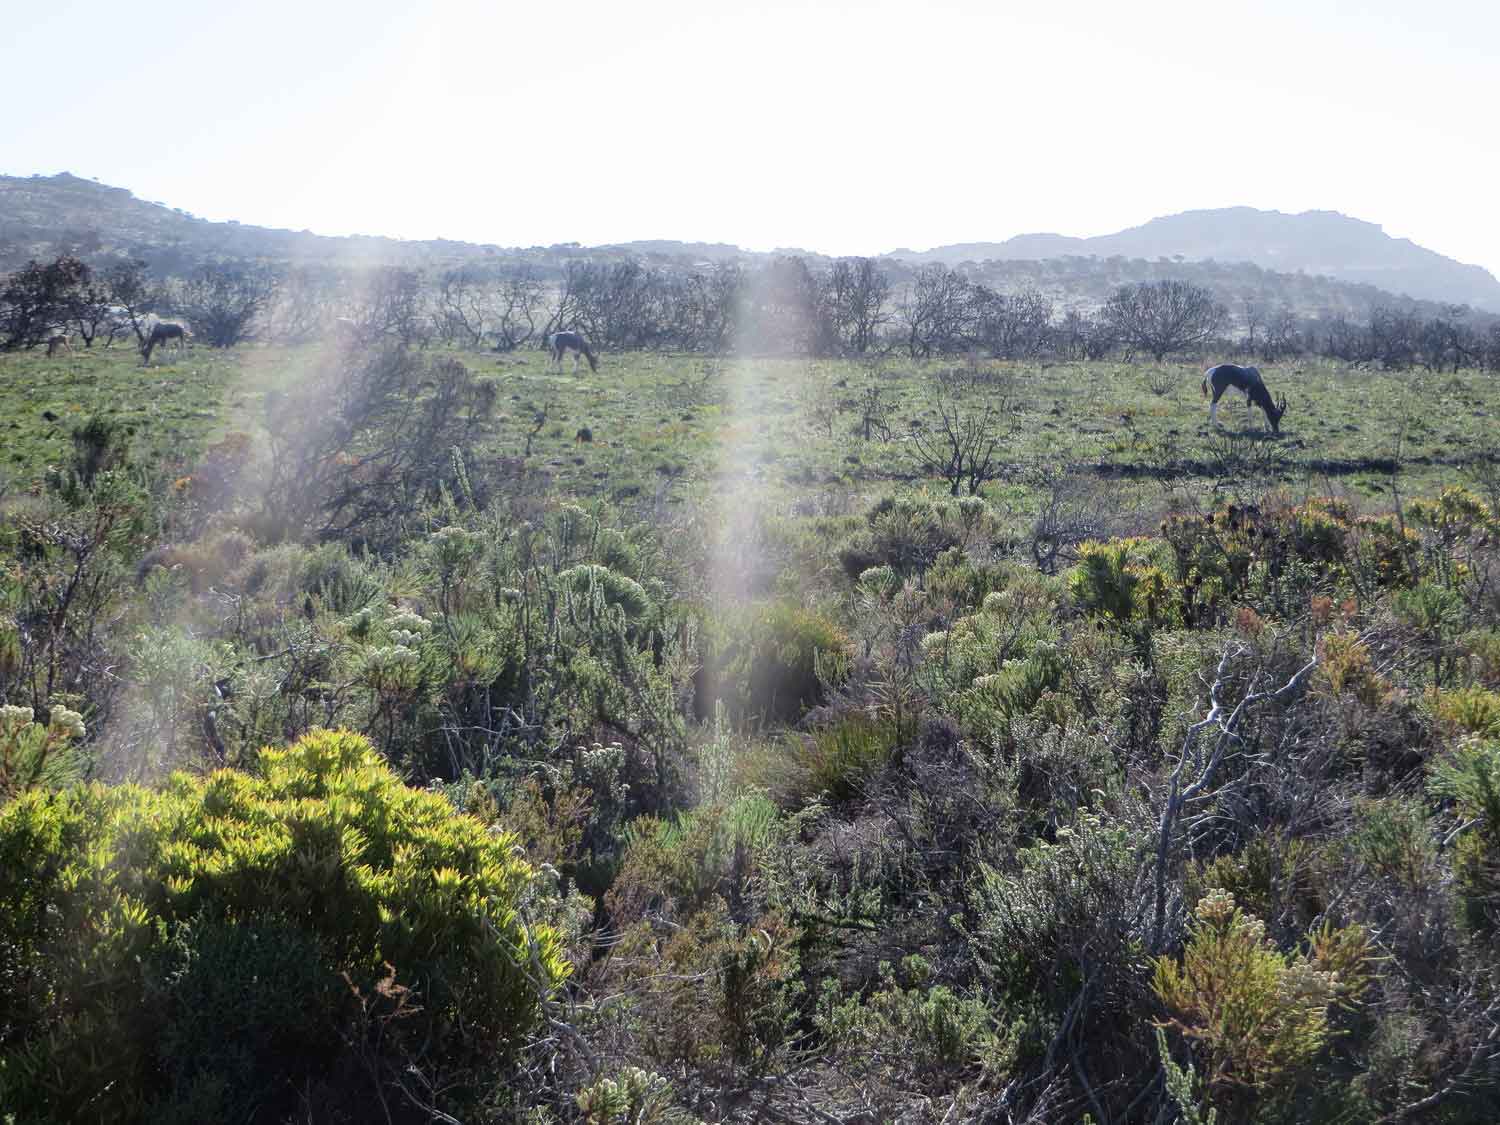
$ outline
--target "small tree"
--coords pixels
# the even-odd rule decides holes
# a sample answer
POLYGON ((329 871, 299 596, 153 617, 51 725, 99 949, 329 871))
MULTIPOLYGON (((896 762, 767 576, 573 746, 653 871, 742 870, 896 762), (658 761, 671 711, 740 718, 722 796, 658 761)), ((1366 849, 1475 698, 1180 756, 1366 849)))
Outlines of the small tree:
POLYGON ((495 341, 493 350, 501 352, 514 351, 525 345, 536 332, 536 320, 543 306, 545 289, 539 278, 526 266, 507 274, 501 279, 497 304, 496 317, 491 330, 495 341))
POLYGON ((267 417, 272 461, 263 502, 263 530, 271 536, 315 530, 325 538, 356 533, 370 541, 436 496, 440 485, 454 478, 455 453, 463 460, 495 402, 495 384, 479 379, 453 358, 426 362, 405 349, 387 348, 368 354, 356 349, 331 358, 327 365, 310 373, 292 393, 267 399, 267 417))
MULTIPOLYGON (((160 305, 162 298, 159 289, 151 283, 146 273, 146 262, 132 259, 112 265, 104 274, 104 288, 109 301, 116 308, 122 310, 141 347, 145 345, 147 317, 160 305)), ((113 342, 115 333, 113 324, 106 345, 113 342)))
POLYGON ((0 292, 0 349, 31 348, 42 342, 54 328, 72 319, 79 293, 91 280, 91 271, 83 261, 64 255, 45 265, 34 260, 7 280, 0 292))
POLYGON ((908 352, 912 358, 928 358, 934 354, 952 353, 968 346, 972 339, 973 287, 962 275, 941 264, 931 264, 918 271, 901 307, 901 312, 906 328, 908 352))
POLYGON ((948 483, 952 497, 960 496, 960 487, 966 485, 969 495, 975 495, 983 483, 996 477, 1000 469, 993 457, 1000 442, 1001 412, 987 402, 981 407, 964 405, 940 393, 931 404, 937 415, 936 422, 914 422, 911 436, 924 468, 942 477, 948 483))
POLYGON ((1129 353, 1144 351, 1160 362, 1168 355, 1205 342, 1217 332, 1225 322, 1227 312, 1206 289, 1181 281, 1165 280, 1121 287, 1105 306, 1104 317, 1129 353))
POLYGON ((1076 310, 1068 310, 1052 336, 1062 357, 1075 360, 1101 360, 1108 354, 1117 341, 1112 327, 1102 315, 1096 316, 1081 313, 1076 310))
POLYGON ((255 263, 226 263, 207 264, 181 286, 175 302, 190 320, 197 336, 212 347, 232 347, 248 338, 255 321, 269 306, 276 291, 280 277, 272 268, 255 263))
POLYGON ((490 280, 471 268, 461 267, 444 272, 439 279, 437 296, 439 328, 445 342, 451 344, 456 341, 469 348, 478 349, 482 344, 494 314, 493 301, 494 293, 490 280))
POLYGON ((836 262, 829 278, 829 297, 834 329, 844 354, 864 355, 878 342, 881 331, 889 319, 888 308, 890 281, 875 262, 867 258, 843 259, 836 262))

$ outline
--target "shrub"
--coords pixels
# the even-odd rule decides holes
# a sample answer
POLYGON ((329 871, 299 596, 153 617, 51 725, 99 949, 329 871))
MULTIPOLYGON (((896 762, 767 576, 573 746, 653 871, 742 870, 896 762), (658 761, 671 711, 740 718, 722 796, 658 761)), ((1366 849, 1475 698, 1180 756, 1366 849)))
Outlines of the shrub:
POLYGON ((356 734, 319 731, 285 749, 262 752, 259 777, 224 769, 203 779, 177 774, 160 790, 92 785, 55 794, 27 793, 0 812, 0 963, 12 984, 0 1002, 0 1102, 31 1120, 135 1120, 176 1114, 191 1101, 202 1119, 245 1119, 255 1111, 279 1117, 298 1085, 323 1080, 341 1041, 385 1066, 442 1065, 450 1075, 486 1057, 504 1059, 530 1032, 542 997, 568 974, 554 927, 522 916, 538 900, 532 868, 515 854, 515 839, 457 814, 442 796, 406 788, 356 734), (388 1008, 406 996, 404 1032, 369 1044, 356 1016, 371 1009, 354 1001, 366 993, 388 1008))
POLYGON ((726 681, 738 687, 738 712, 768 722, 795 722, 807 709, 823 701, 824 688, 818 672, 824 663, 842 655, 849 644, 841 629, 819 613, 784 602, 774 602, 758 610, 749 624, 749 637, 730 648, 731 659, 724 670, 726 681))
POLYGON ((931 985, 932 967, 919 954, 902 959, 899 977, 888 961, 879 965, 880 986, 866 998, 841 996, 837 980, 824 980, 814 1019, 844 1068, 853 1074, 875 1076, 897 1086, 938 1092, 964 1081, 986 1084, 1005 1075, 1015 1063, 1020 1027, 1001 1028, 981 998, 963 996, 946 985, 931 985))
POLYGON ((1467 742, 1434 770, 1430 785, 1435 794, 1455 801, 1465 829, 1458 836, 1452 863, 1463 917, 1469 929, 1481 934, 1493 934, 1500 925, 1500 743, 1467 742))
POLYGON ((888 565, 902 576, 925 571, 942 553, 960 542, 964 521, 960 516, 950 520, 944 507, 923 501, 885 497, 868 512, 866 528, 840 550, 840 558, 849 577, 856 578, 865 570, 874 566, 888 565))
POLYGON ((615 1077, 603 1076, 577 1094, 576 1103, 587 1125, 664 1125, 693 1122, 693 1118, 673 1106, 673 1087, 667 1079, 637 1067, 626 1066, 615 1077))
POLYGON ((650 609, 649 599, 644 589, 633 579, 616 573, 605 566, 597 564, 580 564, 561 573, 557 578, 561 587, 587 599, 596 590, 606 605, 619 607, 628 619, 638 619, 650 609))
POLYGON ((1375 667, 1367 647, 1357 634, 1351 630, 1337 629, 1325 632, 1316 643, 1319 662, 1317 678, 1331 697, 1338 697, 1347 691, 1367 707, 1378 708, 1388 701, 1394 689, 1375 667))
POLYGON ((856 711, 806 733, 792 732, 750 755, 743 768, 748 783, 764 789, 786 808, 796 809, 815 797, 825 796, 835 802, 851 801, 862 794, 864 782, 884 768, 897 748, 898 736, 893 724, 856 711))
POLYGON ((63 706, 53 707, 45 723, 35 722, 32 708, 17 706, 0 706, 0 801, 34 787, 57 787, 81 777, 84 763, 77 742, 86 733, 81 716, 63 706))
POLYGON ((1460 638, 1459 647, 1467 657, 1473 675, 1488 686, 1500 686, 1500 629, 1486 628, 1469 631, 1460 638))
POLYGON ((1500 737, 1500 693, 1475 686, 1449 691, 1436 691, 1433 696, 1434 714, 1441 723, 1461 733, 1478 735, 1494 738, 1500 737))
POLYGON ((1267 1094, 1298 1079, 1323 1050, 1330 1038, 1329 1013, 1332 1005, 1357 1002, 1366 983, 1373 948, 1361 927, 1325 928, 1311 936, 1309 952, 1280 953, 1266 938, 1262 921, 1239 910, 1232 894, 1218 890, 1201 899, 1181 963, 1167 956, 1156 960, 1153 988, 1173 1015, 1167 1023, 1197 1045, 1204 1062, 1203 1074, 1208 1088, 1223 1097, 1240 1088, 1267 1094))
POLYGON ((673 911, 684 916, 706 906, 716 897, 738 901, 755 856, 773 840, 777 832, 777 809, 762 795, 747 795, 727 805, 707 806, 669 818, 644 815, 631 822, 625 833, 626 847, 618 875, 605 900, 617 922, 630 922, 647 914, 653 902, 669 904, 673 911))
POLYGON ((975 924, 966 937, 980 970, 1010 999, 1023 1001, 1035 992, 1059 1008, 1073 1000, 1079 973, 1092 977, 1098 995, 1118 994, 1139 977, 1140 961, 1132 952, 1142 939, 1145 912, 1136 885, 1139 866, 1130 826, 1080 809, 1071 825, 1056 829, 1056 843, 1040 841, 1015 853, 1009 871, 984 864, 971 890, 975 924))
POLYGON ((1163 570, 1151 559, 1151 542, 1143 539, 1123 539, 1107 543, 1093 542, 1082 544, 1079 553, 1079 560, 1069 577, 1069 589, 1084 609, 1111 618, 1121 626, 1137 621, 1149 627, 1165 623, 1170 616, 1172 584, 1163 570))

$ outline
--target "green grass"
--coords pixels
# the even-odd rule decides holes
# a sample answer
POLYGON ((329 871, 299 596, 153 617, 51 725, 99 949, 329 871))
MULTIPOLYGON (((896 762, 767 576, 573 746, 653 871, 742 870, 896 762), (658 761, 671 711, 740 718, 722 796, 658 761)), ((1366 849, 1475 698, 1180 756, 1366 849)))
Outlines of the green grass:
POLYGON ((132 431, 133 455, 138 462, 166 467, 189 460, 207 437, 222 429, 227 418, 226 391, 239 383, 249 352, 194 348, 173 361, 142 368, 137 350, 121 343, 110 349, 97 346, 48 359, 39 351, 0 355, 0 478, 21 489, 36 487, 48 466, 66 463, 72 453, 71 431, 94 416, 121 422, 132 431))
MULTIPOLYGON (((1290 402, 1280 438, 1266 438, 1259 410, 1249 420, 1238 396, 1220 403, 1221 432, 1209 430, 1198 365, 941 363, 768 360, 712 361, 693 356, 607 355, 598 373, 552 372, 543 357, 527 353, 500 364, 487 357, 473 359, 505 385, 492 444, 498 454, 520 456, 539 409, 548 420, 532 444, 532 465, 546 469, 559 491, 580 497, 622 498, 671 483, 673 490, 753 484, 766 497, 789 499, 832 486, 862 493, 943 487, 921 475, 907 434, 912 420, 932 417, 931 395, 940 373, 951 372, 962 402, 1011 403, 1001 454, 1013 480, 1025 469, 1086 472, 1156 489, 1166 484, 1211 486, 1239 456, 1267 458, 1274 484, 1367 496, 1374 507, 1388 501, 1392 469, 1400 458, 1400 486, 1409 493, 1432 491, 1469 458, 1500 443, 1491 432, 1500 407, 1500 387, 1482 375, 1362 372, 1316 360, 1262 368, 1269 387, 1290 402), (860 391, 873 382, 890 402, 891 441, 864 441, 858 433, 860 391), (581 427, 591 430, 593 443, 574 440, 581 427)), ((1003 481, 986 486, 985 493, 1026 501, 1003 481)))
MULTIPOLYGON (((1209 431, 1198 364, 914 362, 895 357, 872 362, 735 359, 639 353, 604 355, 599 372, 553 369, 543 352, 463 353, 461 359, 500 385, 499 403, 486 449, 497 457, 523 457, 539 412, 547 418, 530 442, 529 466, 547 473, 556 495, 617 502, 664 497, 673 500, 753 491, 762 503, 787 504, 832 491, 856 500, 897 490, 943 492, 943 484, 921 473, 908 435, 912 421, 932 417, 932 392, 945 374, 953 394, 971 406, 1006 403, 1003 479, 985 486, 985 494, 1023 509, 1034 503, 1033 485, 1043 476, 1070 471, 1111 478, 1144 498, 1167 487, 1205 488, 1242 472, 1234 458, 1266 461, 1269 481, 1298 490, 1347 492, 1379 508, 1389 503, 1392 467, 1401 459, 1400 487, 1407 494, 1435 491, 1473 454, 1494 448, 1500 384, 1481 375, 1365 372, 1318 360, 1263 366, 1266 383, 1290 402, 1280 439, 1264 439, 1259 411, 1249 419, 1238 396, 1221 403, 1222 432, 1209 431), (873 384, 889 404, 890 440, 862 440, 858 399, 873 384)), ((165 364, 142 369, 133 348, 85 349, 49 361, 38 352, 0 356, 0 422, 5 432, 0 468, 13 486, 25 487, 69 453, 71 428, 97 413, 135 427, 137 460, 168 464, 228 429, 256 430, 265 391, 297 379, 316 351, 252 347, 221 351, 198 347, 165 364)))

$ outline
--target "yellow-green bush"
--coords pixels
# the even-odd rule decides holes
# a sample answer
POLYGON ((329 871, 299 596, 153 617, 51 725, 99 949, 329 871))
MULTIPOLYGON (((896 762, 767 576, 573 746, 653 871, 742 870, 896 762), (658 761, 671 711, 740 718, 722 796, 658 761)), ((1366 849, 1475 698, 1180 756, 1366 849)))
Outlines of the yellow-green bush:
POLYGON ((1476 933, 1492 936, 1500 927, 1500 742, 1465 741, 1447 760, 1435 767, 1429 784, 1435 794, 1455 801, 1458 814, 1463 817, 1454 848, 1453 868, 1462 916, 1467 926, 1476 933))
POLYGON ((1222 1097, 1242 1088, 1267 1093, 1301 1078, 1331 1039, 1330 1010, 1335 1004, 1354 1004, 1368 981, 1373 949, 1365 932, 1357 925, 1338 930, 1327 927, 1310 935, 1309 950, 1283 953, 1267 940, 1263 922, 1237 908, 1233 894, 1220 890, 1202 899, 1181 961, 1166 956, 1155 961, 1154 990, 1173 1016, 1168 1023, 1199 1049, 1207 1088, 1222 1097))
POLYGON ((83 764, 77 742, 85 733, 81 715, 62 706, 53 706, 45 724, 36 720, 31 707, 0 705, 0 801, 33 787, 53 787, 76 779, 82 774, 83 764))
POLYGON ((1157 544, 1149 539, 1121 539, 1108 542, 1086 542, 1079 549, 1079 560, 1069 577, 1069 588, 1075 598, 1087 611, 1107 617, 1122 625, 1134 622, 1153 627, 1168 623, 1172 617, 1174 591, 1173 584, 1159 564, 1157 544))
POLYGON ((708 660, 710 678, 719 680, 710 690, 724 692, 732 714, 772 722, 795 722, 807 709, 823 701, 823 685, 818 673, 822 663, 841 656, 848 647, 848 638, 838 626, 818 612, 778 600, 757 608, 741 627, 740 636, 724 637, 708 660))
POLYGON ((1439 722, 1461 734, 1471 734, 1500 739, 1500 693, 1477 686, 1445 691, 1436 690, 1432 693, 1433 711, 1439 722))
POLYGON ((375 1053, 410 1049, 451 1068, 482 1057, 501 1058, 523 1042, 538 1015, 539 1001, 568 974, 556 932, 546 919, 552 908, 512 838, 454 812, 446 798, 404 786, 360 736, 319 730, 283 750, 263 751, 259 776, 224 769, 205 778, 177 774, 162 788, 92 786, 24 794, 0 811, 0 963, 10 985, 0 997, 0 1103, 26 1120, 134 1120, 181 1117, 190 1103, 201 1119, 243 1120, 332 1072, 342 1042, 375 1053), (373 1003, 377 1017, 401 1018, 401 1031, 364 1044, 373 1003))
POLYGON ((1005 1076, 1016 1060, 1020 1026, 999 1027, 995 1014, 980 997, 963 995, 942 984, 932 985, 932 966, 918 954, 902 959, 899 977, 888 961, 879 965, 879 986, 867 997, 843 995, 836 979, 823 980, 814 1021, 845 1069, 854 1074, 867 1074, 890 1082, 922 1089, 949 1089, 960 1080, 983 1086, 1005 1076))
POLYGON ((740 768, 745 781, 769 794, 786 809, 798 809, 811 799, 824 796, 837 803, 860 797, 865 781, 887 766, 900 739, 895 724, 855 711, 807 732, 790 732, 748 753, 740 768))

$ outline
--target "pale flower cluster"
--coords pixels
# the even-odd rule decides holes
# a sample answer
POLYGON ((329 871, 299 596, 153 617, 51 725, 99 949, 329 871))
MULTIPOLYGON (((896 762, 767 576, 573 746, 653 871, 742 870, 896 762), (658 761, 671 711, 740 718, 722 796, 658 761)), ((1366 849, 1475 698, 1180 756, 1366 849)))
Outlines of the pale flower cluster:
MULTIPOLYGON (((51 708, 46 734, 54 738, 80 739, 86 734, 86 728, 81 714, 65 707, 59 706, 51 708)), ((34 713, 31 707, 12 705, 0 706, 0 736, 15 737, 34 724, 34 713)))

